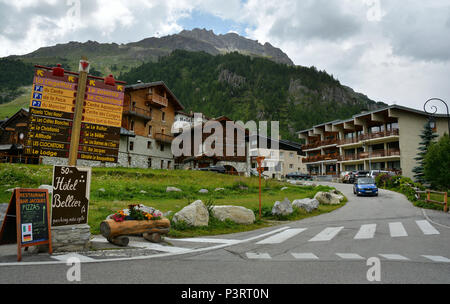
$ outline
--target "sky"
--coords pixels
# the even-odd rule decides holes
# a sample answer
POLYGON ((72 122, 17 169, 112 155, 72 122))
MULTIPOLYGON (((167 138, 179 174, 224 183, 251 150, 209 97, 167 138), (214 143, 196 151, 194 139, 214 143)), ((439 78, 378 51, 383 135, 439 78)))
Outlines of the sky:
MULTIPOLYGON (((231 0, 15 0, 0 0, 0 57, 27 54, 41 47, 74 41, 89 41, 125 43, 138 41, 150 37, 160 37, 177 33, 184 29, 203 28, 222 34, 233 32, 262 43, 268 42, 286 53, 296 65, 314 66, 331 74, 342 83, 376 101, 422 109, 425 101, 431 98, 441 98, 450 105, 450 0, 231 0)), ((444 112, 445 107, 437 102, 440 112, 444 112)))

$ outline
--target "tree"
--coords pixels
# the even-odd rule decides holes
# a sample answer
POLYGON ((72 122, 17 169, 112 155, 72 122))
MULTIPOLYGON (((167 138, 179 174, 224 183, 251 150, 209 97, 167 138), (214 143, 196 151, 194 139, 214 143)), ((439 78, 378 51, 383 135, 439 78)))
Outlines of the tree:
POLYGON ((429 146, 438 135, 434 133, 429 120, 425 125, 421 135, 419 137, 423 140, 419 144, 419 149, 418 147, 419 152, 415 159, 418 164, 412 171, 414 172, 414 176, 417 182, 421 183, 425 183, 426 181, 424 174, 425 156, 427 153, 429 146))
POLYGON ((431 183, 432 187, 440 188, 446 192, 450 187, 450 138, 448 134, 446 134, 436 143, 431 144, 425 157, 424 174, 425 179, 431 183))

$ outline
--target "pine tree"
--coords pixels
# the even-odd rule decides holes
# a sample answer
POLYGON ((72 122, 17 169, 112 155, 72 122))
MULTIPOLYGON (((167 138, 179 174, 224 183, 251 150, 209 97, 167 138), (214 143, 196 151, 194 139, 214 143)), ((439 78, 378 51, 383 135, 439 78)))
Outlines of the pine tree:
POLYGON ((429 120, 425 125, 420 137, 422 141, 419 144, 418 153, 415 159, 418 165, 412 170, 414 172, 414 176, 417 182, 422 183, 426 182, 424 175, 425 156, 426 156, 428 149, 433 140, 439 136, 434 133, 429 120))

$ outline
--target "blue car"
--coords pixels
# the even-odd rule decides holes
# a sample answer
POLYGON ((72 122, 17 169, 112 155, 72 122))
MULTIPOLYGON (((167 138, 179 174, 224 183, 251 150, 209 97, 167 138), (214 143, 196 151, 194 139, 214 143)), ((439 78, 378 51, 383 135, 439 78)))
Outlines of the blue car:
POLYGON ((362 178, 358 178, 353 187, 353 193, 358 196, 360 195, 377 196, 378 196, 378 189, 373 178, 368 177, 364 177, 362 178))

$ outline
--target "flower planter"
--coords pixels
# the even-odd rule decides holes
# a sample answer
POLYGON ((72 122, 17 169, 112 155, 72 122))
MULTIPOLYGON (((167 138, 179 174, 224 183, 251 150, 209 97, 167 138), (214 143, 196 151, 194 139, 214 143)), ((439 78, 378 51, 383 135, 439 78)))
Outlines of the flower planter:
POLYGON ((159 220, 127 220, 119 222, 110 219, 103 221, 100 225, 100 232, 110 243, 121 246, 127 246, 129 242, 129 238, 126 236, 133 235, 143 235, 144 238, 152 242, 156 242, 157 243, 161 241, 161 235, 169 234, 170 226, 170 222, 166 217, 159 220))

